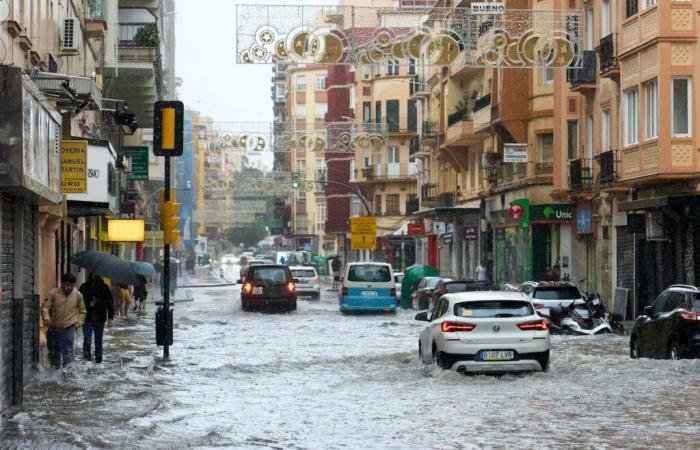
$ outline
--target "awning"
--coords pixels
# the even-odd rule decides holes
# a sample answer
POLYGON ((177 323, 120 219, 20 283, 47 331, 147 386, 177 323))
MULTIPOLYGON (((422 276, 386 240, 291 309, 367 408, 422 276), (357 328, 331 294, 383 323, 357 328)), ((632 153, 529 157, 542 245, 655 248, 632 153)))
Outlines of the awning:
POLYGON ((441 217, 450 217, 471 214, 480 214, 480 208, 462 207, 437 207, 434 208, 418 211, 412 214, 411 216, 417 218, 434 217, 432 216, 441 217))
POLYGON ((68 75, 48 72, 36 72, 30 75, 33 81, 45 95, 57 100, 59 106, 75 108, 85 102, 83 109, 98 110, 102 108, 102 93, 92 78, 68 75))
POLYGON ((667 196, 655 197, 624 202, 619 203, 618 210, 621 211, 630 211, 650 209, 655 209, 663 207, 688 206, 700 206, 700 195, 680 195, 676 196, 667 196))

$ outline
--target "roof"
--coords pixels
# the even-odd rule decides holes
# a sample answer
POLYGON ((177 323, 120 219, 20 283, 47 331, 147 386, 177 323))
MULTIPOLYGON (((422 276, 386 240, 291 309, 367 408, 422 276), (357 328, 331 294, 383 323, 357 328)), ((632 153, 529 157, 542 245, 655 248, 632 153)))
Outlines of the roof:
POLYGON ((307 270, 312 269, 310 270, 315 270, 315 267, 313 266, 290 266, 289 269, 292 270, 307 270))
POLYGON ((676 285, 671 285, 667 290, 679 291, 696 293, 700 291, 697 287, 690 285, 674 284, 676 285))
POLYGON ((500 291, 473 291, 471 292, 449 293, 442 296, 451 302, 474 301, 506 300, 521 300, 530 301, 524 294, 518 292, 500 291))
POLYGON ((348 266, 357 265, 367 265, 386 266, 390 266, 390 264, 389 263, 377 262, 363 262, 360 261, 356 262, 352 262, 347 264, 348 266))

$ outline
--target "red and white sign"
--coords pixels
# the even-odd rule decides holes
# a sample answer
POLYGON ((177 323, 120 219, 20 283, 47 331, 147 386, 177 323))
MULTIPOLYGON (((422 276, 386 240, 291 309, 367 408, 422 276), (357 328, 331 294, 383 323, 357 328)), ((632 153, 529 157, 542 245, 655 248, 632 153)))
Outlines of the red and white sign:
POLYGON ((409 236, 424 235, 425 235, 425 227, 424 223, 420 222, 421 223, 408 223, 407 226, 407 232, 409 236))
POLYGON ((513 221, 518 221, 523 218, 525 213, 525 209, 521 206, 516 204, 517 205, 512 205, 508 210, 508 217, 513 221))

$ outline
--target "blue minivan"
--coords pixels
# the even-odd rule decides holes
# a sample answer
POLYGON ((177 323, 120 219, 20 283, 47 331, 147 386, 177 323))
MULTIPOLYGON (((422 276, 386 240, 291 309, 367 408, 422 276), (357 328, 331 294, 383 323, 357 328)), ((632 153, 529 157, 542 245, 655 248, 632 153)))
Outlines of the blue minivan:
POLYGON ((391 265, 386 263, 364 262, 356 262, 347 264, 342 282, 339 300, 339 307, 341 312, 364 311, 379 311, 390 312, 395 311, 397 307, 396 290, 391 265))

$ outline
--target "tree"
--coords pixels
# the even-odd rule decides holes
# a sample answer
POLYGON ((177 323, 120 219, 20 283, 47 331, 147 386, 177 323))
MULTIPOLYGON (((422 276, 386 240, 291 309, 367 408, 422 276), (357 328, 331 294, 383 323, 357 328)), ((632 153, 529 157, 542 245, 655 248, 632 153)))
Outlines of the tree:
POLYGON ((251 246, 256 244, 267 236, 267 232, 265 228, 265 224, 261 222, 257 222, 246 227, 235 227, 229 228, 226 232, 226 239, 231 243, 236 246, 242 243, 246 246, 251 246))

